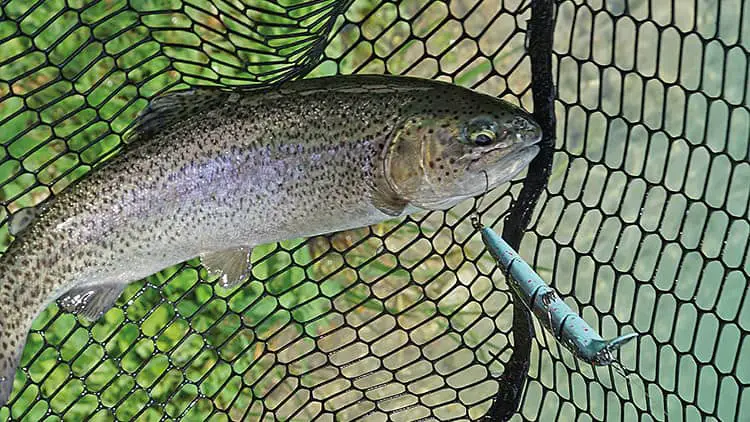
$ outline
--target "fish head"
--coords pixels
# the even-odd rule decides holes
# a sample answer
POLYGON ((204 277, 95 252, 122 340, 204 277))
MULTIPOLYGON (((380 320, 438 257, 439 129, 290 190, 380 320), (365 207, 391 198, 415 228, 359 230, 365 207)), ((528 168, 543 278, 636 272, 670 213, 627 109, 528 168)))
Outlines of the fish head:
POLYGON ((539 151, 539 147, 535 145, 542 137, 541 127, 525 111, 503 100, 466 90, 462 88, 461 95, 443 96, 443 101, 429 101, 417 104, 403 121, 393 132, 389 142, 384 151, 384 174, 389 186, 397 196, 412 205, 424 209, 446 209, 467 198, 478 195, 509 180, 526 167, 539 151))

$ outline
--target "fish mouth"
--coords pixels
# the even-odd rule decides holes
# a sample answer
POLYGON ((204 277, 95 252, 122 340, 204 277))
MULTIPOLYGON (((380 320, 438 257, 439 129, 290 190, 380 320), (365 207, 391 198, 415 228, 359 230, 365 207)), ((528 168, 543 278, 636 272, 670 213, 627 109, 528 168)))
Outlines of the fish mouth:
POLYGON ((509 148, 504 148, 507 152, 499 159, 488 162, 487 150, 482 156, 472 159, 468 167, 469 171, 476 173, 482 178, 481 183, 476 183, 479 190, 474 194, 480 194, 490 190, 510 180, 528 166, 530 162, 534 159, 540 150, 538 145, 539 139, 535 139, 532 141, 519 143, 509 148))
POLYGON ((539 148, 536 144, 541 141, 541 136, 534 136, 521 139, 517 142, 509 146, 507 143, 501 143, 489 147, 478 153, 470 159, 469 166, 469 171, 477 171, 486 170, 486 168, 480 168, 480 166, 490 167, 507 166, 519 158, 523 158, 533 152, 531 159, 538 153, 539 148), (505 152, 501 158, 490 162, 495 154, 503 151, 505 152))

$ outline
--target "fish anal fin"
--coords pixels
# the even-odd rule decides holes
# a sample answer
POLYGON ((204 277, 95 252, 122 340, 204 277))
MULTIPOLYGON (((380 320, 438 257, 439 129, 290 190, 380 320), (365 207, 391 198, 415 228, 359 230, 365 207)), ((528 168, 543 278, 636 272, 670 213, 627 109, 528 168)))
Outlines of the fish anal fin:
POLYGON ((12 214, 9 219, 8 230, 11 235, 16 236, 27 228, 34 219, 35 219, 39 212, 39 209, 35 207, 27 207, 19 210, 12 214))
POLYGON ((134 125, 124 134, 124 140, 128 143, 132 143, 140 139, 148 138, 165 129, 189 118, 197 114, 219 106, 229 97, 229 93, 218 88, 194 88, 185 90, 169 92, 153 98, 136 119, 134 125))
POLYGON ((252 248, 248 247, 241 247, 237 248, 204 254, 200 256, 202 265, 207 269, 209 276, 220 276, 219 282, 223 288, 230 288, 234 287, 247 278, 251 272, 251 265, 250 261, 252 248))
POLYGON ((59 299, 58 303, 63 310, 81 315, 91 321, 96 321, 100 316, 113 307, 114 303, 121 294, 127 284, 115 283, 104 284, 80 287, 76 287, 70 290, 59 299))

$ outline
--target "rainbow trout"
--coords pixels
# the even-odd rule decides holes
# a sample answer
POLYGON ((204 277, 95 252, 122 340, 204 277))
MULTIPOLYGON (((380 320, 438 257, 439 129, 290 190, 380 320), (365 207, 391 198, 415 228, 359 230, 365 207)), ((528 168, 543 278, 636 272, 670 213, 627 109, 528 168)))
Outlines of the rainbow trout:
POLYGON ((219 274, 222 285, 232 287, 249 275, 251 249, 255 245, 361 227, 421 210, 442 210, 503 183, 525 168, 537 153, 541 130, 528 114, 507 102, 446 83, 405 77, 359 75, 293 81, 276 87, 237 92, 201 88, 172 93, 154 99, 138 118, 121 153, 57 196, 40 210, 25 209, 12 215, 8 228, 17 237, 0 260, 0 405, 7 402, 28 330, 38 313, 55 300, 65 310, 93 320, 110 308, 128 283, 198 256, 211 274, 219 274))

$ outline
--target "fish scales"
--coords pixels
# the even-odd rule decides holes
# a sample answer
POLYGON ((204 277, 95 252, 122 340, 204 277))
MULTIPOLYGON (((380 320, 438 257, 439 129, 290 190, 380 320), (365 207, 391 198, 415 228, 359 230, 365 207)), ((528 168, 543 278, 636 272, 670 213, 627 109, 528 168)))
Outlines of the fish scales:
POLYGON ((361 76, 321 78, 287 83, 281 87, 238 92, 207 89, 168 95, 151 103, 122 152, 53 199, 17 237, 0 260, 0 405, 7 400, 29 327, 40 311, 71 289, 84 289, 80 300, 90 300, 100 286, 114 286, 112 297, 101 297, 101 311, 107 308, 126 284, 197 256, 283 240, 361 227, 423 209, 445 209, 463 199, 504 182, 526 166, 536 153, 540 130, 523 110, 491 97, 448 84, 403 77, 361 76))

